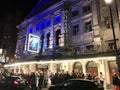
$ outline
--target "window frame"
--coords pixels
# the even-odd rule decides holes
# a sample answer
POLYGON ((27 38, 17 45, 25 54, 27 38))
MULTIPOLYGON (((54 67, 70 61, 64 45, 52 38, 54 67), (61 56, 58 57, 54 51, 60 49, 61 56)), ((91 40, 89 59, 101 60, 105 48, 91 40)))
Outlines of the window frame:
POLYGON ((91 20, 84 23, 84 29, 86 33, 92 31, 93 31, 92 28, 92 21, 91 20))

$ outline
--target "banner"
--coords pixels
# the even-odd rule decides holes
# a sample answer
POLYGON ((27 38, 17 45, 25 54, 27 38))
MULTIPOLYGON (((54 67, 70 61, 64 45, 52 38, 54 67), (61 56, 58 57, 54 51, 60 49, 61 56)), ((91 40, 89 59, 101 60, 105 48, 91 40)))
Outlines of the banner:
POLYGON ((39 36, 31 34, 29 34, 28 43, 28 51, 30 52, 39 53, 39 40, 40 40, 39 36))

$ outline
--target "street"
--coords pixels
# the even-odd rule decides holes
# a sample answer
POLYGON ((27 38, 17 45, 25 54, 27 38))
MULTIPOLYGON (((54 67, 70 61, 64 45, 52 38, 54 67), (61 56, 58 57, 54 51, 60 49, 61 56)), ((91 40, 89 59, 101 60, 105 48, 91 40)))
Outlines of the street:
MULTIPOLYGON (((43 88, 40 90, 48 90, 48 88, 43 88)), ((7 89, 0 88, 0 90, 5 90, 7 89)), ((26 88, 28 89, 24 89, 27 90, 32 90, 30 88, 26 88)), ((103 89, 106 90, 114 90, 112 89, 103 89)), ((21 90, 22 90, 22 89, 21 88, 21 90)))
MULTIPOLYGON (((40 90, 48 90, 48 88, 43 88, 40 90)), ((103 89, 106 90, 115 90, 113 89, 103 89)), ((29 90, 31 89, 27 89, 25 90, 29 90)))

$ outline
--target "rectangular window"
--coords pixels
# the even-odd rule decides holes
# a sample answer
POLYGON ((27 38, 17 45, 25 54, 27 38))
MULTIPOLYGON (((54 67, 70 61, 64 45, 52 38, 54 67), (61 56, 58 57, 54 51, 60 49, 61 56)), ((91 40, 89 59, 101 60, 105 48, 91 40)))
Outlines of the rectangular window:
POLYGON ((45 28, 45 24, 46 23, 42 22, 40 24, 40 29, 44 29, 45 28))
POLYGON ((104 18, 105 25, 107 29, 111 28, 111 21, 109 16, 105 17, 104 18))
POLYGON ((78 10, 76 10, 72 12, 72 17, 74 17, 78 15, 78 10))
POLYGON ((46 23, 46 27, 49 27, 51 24, 51 20, 47 20, 46 23))
POLYGON ((115 49, 114 46, 114 42, 110 42, 112 43, 108 43, 108 47, 110 50, 114 50, 115 49))
POLYGON ((85 6, 83 6, 82 11, 84 13, 92 11, 91 10, 91 6, 89 5, 85 6))
POLYGON ((94 51, 94 46, 92 45, 88 45, 87 47, 86 45, 86 50, 87 52, 91 52, 94 51))
POLYGON ((89 32, 92 31, 92 25, 91 21, 87 22, 85 24, 85 32, 89 32))
POLYGON ((37 24, 36 27, 36 31, 39 31, 39 24, 37 24))
POLYGON ((29 33, 33 33, 33 28, 30 28, 29 31, 29 33))
POLYGON ((60 15, 56 16, 55 16, 54 20, 54 24, 56 24, 60 23, 61 19, 60 15))
POLYGON ((74 27, 73 25, 73 33, 72 31, 73 35, 77 35, 79 31, 79 25, 75 25, 74 27))

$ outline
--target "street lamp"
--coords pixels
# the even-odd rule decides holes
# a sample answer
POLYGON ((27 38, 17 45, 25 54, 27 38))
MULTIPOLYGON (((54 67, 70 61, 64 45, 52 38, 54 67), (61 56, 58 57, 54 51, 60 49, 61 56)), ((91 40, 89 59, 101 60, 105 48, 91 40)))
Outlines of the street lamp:
POLYGON ((115 32, 114 27, 113 19, 112 12, 111 5, 113 1, 114 0, 105 0, 105 2, 109 7, 110 15, 111 21, 111 25, 113 33, 114 46, 115 50, 116 58, 116 63, 117 61, 119 76, 120 74, 120 61, 117 47, 116 40, 115 32))

